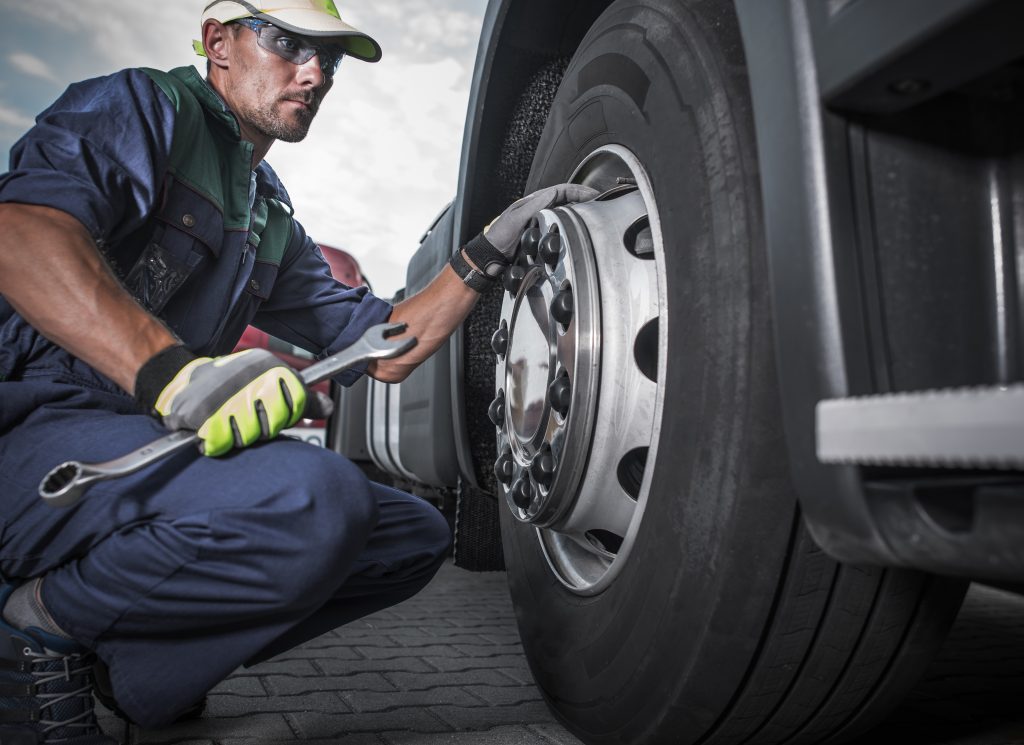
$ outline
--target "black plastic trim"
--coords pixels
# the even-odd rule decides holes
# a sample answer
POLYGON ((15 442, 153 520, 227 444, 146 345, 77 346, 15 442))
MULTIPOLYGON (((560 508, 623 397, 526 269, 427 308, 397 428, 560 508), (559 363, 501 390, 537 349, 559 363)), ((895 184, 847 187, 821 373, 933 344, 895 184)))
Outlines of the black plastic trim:
POLYGON ((872 376, 862 310, 843 306, 855 293, 841 297, 841 278, 859 275, 856 266, 839 266, 844 256, 834 245, 829 173, 826 168, 825 118, 820 102, 809 19, 801 2, 782 0, 737 0, 737 5, 751 84, 761 173, 783 417, 793 478, 812 536, 830 555, 841 560, 892 564, 897 558, 875 526, 864 500, 859 473, 854 467, 824 467, 816 459, 814 409, 819 400, 872 391, 872 376))
MULTIPOLYGON (((958 91, 898 114, 862 116, 828 106, 874 75, 888 74, 882 65, 935 43, 970 43, 984 50, 976 35, 978 19, 1019 11, 1001 0, 947 0, 894 4, 869 0, 826 4, 810 0, 736 0, 750 76, 759 153, 783 416, 793 478, 808 527, 821 548, 840 561, 903 567, 1010 583, 1024 575, 1024 552, 1017 550, 1024 513, 1024 487, 1019 483, 950 469, 925 475, 911 468, 886 472, 849 466, 823 466, 815 456, 814 406, 821 400, 875 393, 1003 382, 1020 375, 1016 276, 1010 269, 1003 288, 986 287, 994 260, 1016 263, 1010 227, 1013 165, 1019 142, 1004 133, 1016 121, 1017 109, 987 129, 972 126, 972 118, 1001 106, 984 90, 973 104, 958 91), (830 48, 842 27, 861 52, 830 48), (1001 292, 1007 309, 1002 324, 989 318, 1001 292), (890 11, 893 25, 874 47, 868 33, 888 23, 890 11), (949 110, 961 115, 949 126, 931 126, 949 110), (879 189, 885 174, 896 180, 892 189, 879 189), (913 337, 923 327, 936 339, 913 337)), ((1010 54, 996 33, 997 55, 980 54, 988 66, 971 70, 973 75, 998 69, 1010 54)))
POLYGON ((818 75, 824 100, 840 109, 887 114, 903 110, 936 96, 1019 57, 1022 50, 1020 29, 1024 24, 1024 3, 1014 0, 861 0, 840 10, 831 12, 823 3, 807 3, 807 11, 815 39, 818 75))

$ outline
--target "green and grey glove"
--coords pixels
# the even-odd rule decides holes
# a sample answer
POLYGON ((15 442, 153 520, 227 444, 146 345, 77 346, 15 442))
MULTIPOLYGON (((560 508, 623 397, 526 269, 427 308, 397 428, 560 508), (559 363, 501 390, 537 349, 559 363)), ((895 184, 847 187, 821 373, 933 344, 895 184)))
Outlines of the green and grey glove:
POLYGON ((590 200, 599 195, 598 190, 578 184, 561 184, 541 189, 517 201, 510 206, 460 251, 455 252, 450 263, 466 284, 479 292, 484 291, 490 283, 496 281, 515 258, 522 235, 532 219, 542 210, 566 204, 590 200))
POLYGON ((202 441, 202 450, 206 456, 220 456, 231 450, 276 437, 282 430, 295 424, 305 414, 316 417, 329 415, 330 403, 319 394, 312 395, 295 371, 265 349, 252 349, 217 358, 195 357, 181 347, 174 347, 157 355, 143 366, 137 377, 136 398, 148 408, 155 409, 168 429, 194 430, 202 441), (178 371, 167 381, 168 368, 178 371))

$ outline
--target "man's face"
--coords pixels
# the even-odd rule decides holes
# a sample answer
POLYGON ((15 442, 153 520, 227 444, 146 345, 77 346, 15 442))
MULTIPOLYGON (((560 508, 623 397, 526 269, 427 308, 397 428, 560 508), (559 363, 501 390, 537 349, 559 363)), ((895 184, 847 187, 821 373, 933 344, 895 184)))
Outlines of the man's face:
POLYGON ((288 142, 297 142, 304 139, 324 97, 333 84, 333 78, 325 75, 316 56, 302 64, 295 64, 261 47, 257 42, 256 32, 242 25, 232 24, 230 32, 234 37, 234 56, 230 94, 228 102, 244 129, 250 128, 267 137, 288 142))

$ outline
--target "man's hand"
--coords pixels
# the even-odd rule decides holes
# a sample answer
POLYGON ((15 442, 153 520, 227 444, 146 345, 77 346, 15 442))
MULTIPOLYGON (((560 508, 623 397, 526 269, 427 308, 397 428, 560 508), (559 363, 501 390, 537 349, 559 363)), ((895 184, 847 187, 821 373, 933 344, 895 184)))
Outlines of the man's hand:
POLYGON ((598 190, 578 184, 560 184, 544 188, 522 198, 511 205, 483 231, 483 235, 510 263, 514 258, 522 235, 530 221, 542 210, 565 204, 590 200, 599 195, 598 190))
POLYGON ((514 258, 523 232, 539 211, 568 203, 592 199, 600 193, 591 188, 576 184, 562 184, 542 189, 517 201, 463 248, 453 253, 448 266, 423 290, 395 306, 388 320, 407 324, 409 333, 417 337, 418 343, 411 351, 395 359, 372 361, 367 372, 377 380, 390 383, 401 382, 420 364, 437 350, 462 323, 474 306, 481 292, 488 292, 514 258))
POLYGON ((253 349, 217 358, 196 358, 184 365, 162 389, 156 399, 154 407, 168 428, 194 430, 202 440, 202 450, 207 457, 223 455, 232 449, 248 446, 259 440, 271 439, 300 419, 310 402, 320 416, 322 403, 316 395, 311 395, 296 372, 266 350, 253 349))
POLYGON ((539 190, 515 202, 461 250, 467 261, 462 261, 459 255, 453 256, 453 267, 466 283, 478 291, 486 290, 486 282, 467 277, 474 267, 488 282, 495 282, 515 257, 523 232, 539 211, 560 205, 592 199, 599 194, 595 189, 577 184, 561 184, 539 190))

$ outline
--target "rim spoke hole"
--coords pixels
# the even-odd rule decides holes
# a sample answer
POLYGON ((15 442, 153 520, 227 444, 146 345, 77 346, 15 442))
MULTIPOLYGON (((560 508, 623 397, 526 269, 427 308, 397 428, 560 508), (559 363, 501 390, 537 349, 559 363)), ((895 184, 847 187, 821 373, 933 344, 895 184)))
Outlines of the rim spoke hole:
POLYGON ((588 541, 598 550, 608 554, 617 554, 621 547, 624 540, 623 537, 609 531, 601 529, 595 529, 586 532, 585 535, 588 541))
POLYGON ((646 466, 649 448, 641 446, 626 453, 619 462, 617 470, 617 477, 620 485, 627 495, 634 500, 638 499, 646 466))
POLYGON ((657 382, 658 358, 659 319, 655 318, 644 325, 636 336, 633 352, 636 363, 642 374, 653 382, 657 382))
POLYGON ((634 256, 641 259, 653 260, 655 256, 655 245, 648 215, 643 215, 634 222, 626 231, 623 238, 624 245, 627 251, 634 256))

